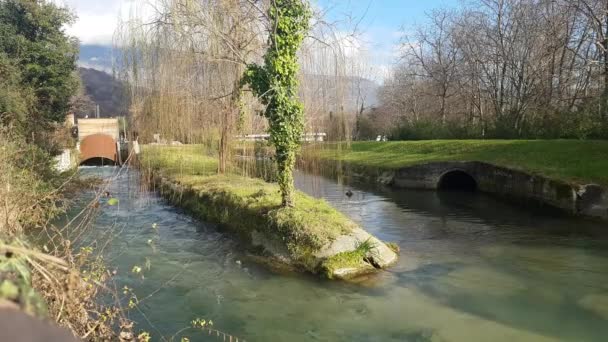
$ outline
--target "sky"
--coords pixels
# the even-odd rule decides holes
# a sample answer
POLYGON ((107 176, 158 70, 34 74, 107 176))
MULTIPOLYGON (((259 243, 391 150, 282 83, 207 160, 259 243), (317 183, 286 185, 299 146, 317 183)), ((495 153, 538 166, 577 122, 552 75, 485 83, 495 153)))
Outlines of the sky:
POLYGON ((345 18, 352 17, 352 22, 358 22, 358 30, 360 30, 361 49, 366 50, 365 58, 369 58, 378 69, 375 78, 379 82, 389 74, 392 65, 397 61, 399 53, 399 41, 405 32, 410 31, 416 24, 424 24, 427 19, 426 13, 437 8, 453 8, 459 4, 459 0, 317 0, 315 5, 326 11, 329 21, 343 22, 345 18))
MULTIPOLYGON (((311 0, 314 6, 321 9, 327 13, 328 21, 344 22, 346 17, 351 17, 359 21, 360 41, 360 49, 365 50, 372 63, 380 68, 384 74, 396 59, 398 52, 396 45, 404 29, 406 31, 416 24, 424 23, 426 19, 425 13, 435 8, 444 7, 455 7, 460 0, 311 0)), ((77 22, 67 29, 68 33, 79 38, 82 44, 95 45, 111 45, 113 32, 120 17, 126 16, 139 0, 52 0, 58 3, 68 5, 78 16, 77 22)))

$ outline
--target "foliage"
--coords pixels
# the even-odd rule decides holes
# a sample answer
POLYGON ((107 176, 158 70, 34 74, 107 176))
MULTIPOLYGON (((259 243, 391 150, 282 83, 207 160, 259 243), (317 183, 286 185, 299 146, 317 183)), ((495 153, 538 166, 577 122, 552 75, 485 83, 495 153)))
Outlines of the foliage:
POLYGON ((43 299, 32 287, 32 275, 27 260, 27 256, 14 253, 12 247, 22 245, 18 241, 7 244, 0 238, 0 301, 5 300, 15 303, 24 311, 31 315, 43 317, 47 317, 48 313, 46 304, 43 299))
POLYGON ((473 0, 460 3, 457 10, 437 9, 430 12, 425 23, 405 30, 400 42, 400 56, 392 75, 386 79, 378 94, 380 118, 383 127, 400 126, 389 133, 398 139, 442 139, 497 138, 501 139, 544 138, 608 139, 608 65, 608 21, 604 20, 605 2, 594 0, 573 0, 548 2, 540 0, 505 0, 495 1, 473 0))
POLYGON ((115 330, 120 325, 121 332, 129 332, 129 325, 119 305, 103 305, 97 301, 100 293, 108 290, 107 284, 112 274, 106 269, 104 260, 89 247, 78 249, 72 244, 79 234, 69 239, 64 234, 72 234, 86 228, 96 208, 91 206, 82 212, 83 223, 77 227, 58 229, 48 222, 63 210, 68 203, 64 194, 80 183, 72 181, 73 174, 59 174, 54 168, 54 161, 51 154, 57 142, 68 147, 71 143, 68 130, 61 128, 77 84, 74 73, 77 50, 75 41, 64 34, 64 25, 70 22, 72 17, 69 11, 45 0, 0 0, 0 295, 30 313, 51 318, 85 340, 116 340, 115 330), (33 230, 41 233, 37 238, 32 235, 33 230))
POLYGON ((35 145, 29 144, 19 135, 0 129, 0 187, 0 233, 14 234, 22 232, 22 227, 43 226, 49 218, 61 211, 57 204, 58 195, 56 189, 62 180, 53 167, 51 155, 35 145))
POLYGON ((294 206, 293 194, 294 190, 292 173, 296 159, 296 151, 300 144, 300 140, 303 133, 303 107, 298 99, 298 63, 297 52, 309 29, 309 23, 311 16, 311 11, 308 4, 303 0, 274 0, 268 11, 271 28, 268 49, 264 58, 264 66, 250 65, 246 71, 243 80, 243 84, 249 84, 254 93, 266 107, 264 114, 269 120, 270 141, 276 147, 276 158, 278 169, 278 175, 277 179, 282 193, 282 205, 287 206, 294 206))
POLYGON ((14 122, 24 122, 30 106, 33 101, 33 95, 28 88, 23 87, 21 83, 21 74, 14 60, 9 59, 5 52, 0 52, 0 124, 6 126, 14 122))
POLYGON ((414 122, 404 122, 397 126, 390 132, 388 132, 391 140, 421 140, 444 139, 470 139, 483 138, 481 135, 481 130, 474 126, 464 125, 456 121, 449 121, 445 125, 435 120, 422 120, 414 122))
POLYGON ((608 186, 608 175, 605 171, 608 167, 608 141, 544 140, 434 140, 429 141, 367 142, 354 142, 351 147, 346 149, 338 144, 324 145, 322 149, 309 148, 304 151, 308 157, 342 161, 353 165, 378 169, 395 169, 421 163, 445 161, 479 161, 520 170, 566 181, 583 183, 594 182, 608 186))
POLYGON ((50 123, 63 121, 66 113, 70 108, 70 100, 78 85, 74 72, 77 53, 77 41, 64 34, 64 26, 72 21, 73 17, 67 9, 59 7, 50 1, 24 0, 0 0, 0 73, 3 77, 1 82, 8 83, 8 87, 0 91, 0 111, 3 123, 12 122, 21 127, 28 138, 39 130, 47 128, 50 123))

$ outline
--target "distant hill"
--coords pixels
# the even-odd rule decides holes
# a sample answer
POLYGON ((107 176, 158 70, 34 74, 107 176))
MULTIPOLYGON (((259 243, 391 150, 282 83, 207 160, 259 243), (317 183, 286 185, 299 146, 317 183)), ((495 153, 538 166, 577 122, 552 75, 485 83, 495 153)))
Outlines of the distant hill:
MULTIPOLYGON (((93 101, 100 105, 102 117, 121 115, 126 112, 125 100, 122 92, 123 86, 110 75, 113 65, 113 58, 116 53, 111 46, 93 45, 81 45, 79 62, 81 77, 87 93, 93 101)), ((366 109, 376 106, 378 102, 377 97, 378 84, 368 79, 352 76, 345 76, 337 78, 334 76, 306 74, 303 78, 301 91, 305 91, 312 100, 324 97, 329 105, 328 111, 338 111, 340 108, 332 108, 331 104, 344 103, 344 111, 351 113, 359 111, 362 99, 366 109), (336 87, 341 87, 344 99, 333 99, 331 94, 336 94, 336 87)))
MULTIPOLYGON (((111 75, 105 72, 89 68, 81 68, 79 70, 80 76, 85 90, 85 94, 89 96, 91 100, 99 106, 100 110, 100 117, 113 117, 126 115, 127 111, 126 99, 123 84, 117 80, 111 75)), ((80 118, 86 115, 93 116, 95 113, 77 113, 80 118)))

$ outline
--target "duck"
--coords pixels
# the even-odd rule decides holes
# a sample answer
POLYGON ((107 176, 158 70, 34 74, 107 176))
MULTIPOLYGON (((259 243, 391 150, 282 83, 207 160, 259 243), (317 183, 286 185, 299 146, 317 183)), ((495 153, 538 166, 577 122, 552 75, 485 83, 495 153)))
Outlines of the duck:
POLYGON ((351 197, 353 196, 353 192, 349 189, 348 189, 345 194, 346 194, 346 196, 350 198, 351 197))

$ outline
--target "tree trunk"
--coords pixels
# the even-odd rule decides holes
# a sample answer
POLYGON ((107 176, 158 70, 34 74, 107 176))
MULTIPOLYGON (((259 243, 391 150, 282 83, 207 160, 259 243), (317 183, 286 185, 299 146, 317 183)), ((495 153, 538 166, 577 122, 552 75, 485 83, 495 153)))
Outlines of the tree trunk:
POLYGON ((293 195, 294 191, 294 186, 293 169, 295 165, 295 152, 287 148, 283 148, 277 147, 276 156, 278 170, 277 174, 278 178, 278 183, 281 190, 282 202, 282 206, 287 207, 295 207, 295 200, 293 195))
POLYGON ((226 172, 227 165, 230 152, 229 149, 230 144, 229 142, 230 134, 230 129, 229 125, 230 119, 230 109, 225 111, 222 123, 218 154, 219 159, 218 168, 218 173, 223 174, 226 172))

